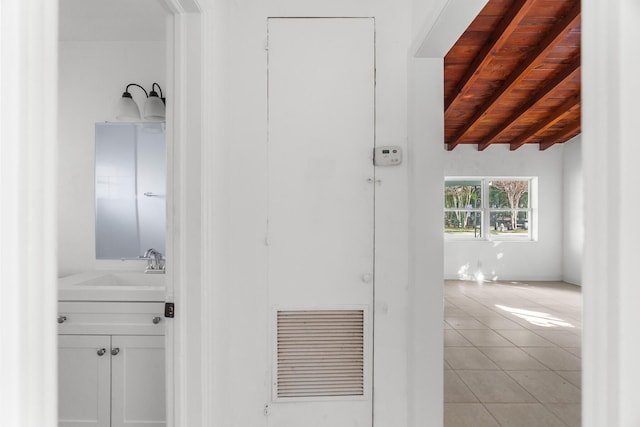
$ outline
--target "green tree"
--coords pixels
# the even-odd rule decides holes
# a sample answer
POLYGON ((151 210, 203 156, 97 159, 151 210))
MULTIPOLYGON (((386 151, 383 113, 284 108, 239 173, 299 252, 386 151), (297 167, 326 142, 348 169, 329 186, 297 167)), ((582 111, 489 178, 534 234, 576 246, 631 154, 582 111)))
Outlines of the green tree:
POLYGON ((528 193, 529 182, 522 180, 515 180, 511 181, 493 181, 492 186, 505 194, 510 207, 513 210, 511 215, 512 229, 516 231, 517 225, 517 216, 515 213, 515 209, 520 208, 519 204, 522 197, 525 193, 528 193))
POLYGON ((466 228, 468 218, 470 217, 467 212, 462 211, 469 206, 478 207, 476 206, 480 199, 480 187, 469 185, 445 185, 445 207, 451 209, 459 209, 461 210, 453 213, 459 227, 466 228))

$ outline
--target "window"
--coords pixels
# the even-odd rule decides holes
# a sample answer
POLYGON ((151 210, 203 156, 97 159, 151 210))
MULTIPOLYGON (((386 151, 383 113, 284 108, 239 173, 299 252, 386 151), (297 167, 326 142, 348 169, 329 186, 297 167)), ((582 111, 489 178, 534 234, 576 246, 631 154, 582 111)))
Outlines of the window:
POLYGON ((444 230, 446 238, 469 240, 477 239, 488 240, 512 240, 521 241, 532 240, 532 211, 531 189, 534 178, 511 177, 503 178, 445 178, 444 198, 444 230))

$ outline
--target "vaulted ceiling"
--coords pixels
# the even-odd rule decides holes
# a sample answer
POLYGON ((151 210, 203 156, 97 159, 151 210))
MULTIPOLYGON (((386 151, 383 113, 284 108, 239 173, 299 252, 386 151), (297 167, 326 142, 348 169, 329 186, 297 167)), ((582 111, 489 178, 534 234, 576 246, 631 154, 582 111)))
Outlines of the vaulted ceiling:
POLYGON ((541 150, 565 142, 581 132, 580 92, 580 47, 581 21, 580 0, 490 0, 484 8, 446 55, 444 64, 445 145, 449 151, 462 144, 475 144, 481 151, 494 144, 509 144, 512 151, 528 144, 538 144, 541 150))

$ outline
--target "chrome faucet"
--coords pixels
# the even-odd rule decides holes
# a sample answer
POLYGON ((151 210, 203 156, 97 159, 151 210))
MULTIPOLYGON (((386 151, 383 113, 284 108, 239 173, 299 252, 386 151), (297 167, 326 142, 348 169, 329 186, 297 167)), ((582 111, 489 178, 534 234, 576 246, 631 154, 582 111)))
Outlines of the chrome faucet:
POLYGON ((163 258, 161 253, 150 247, 145 253, 142 258, 147 259, 147 265, 144 273, 154 273, 165 274, 165 261, 163 258))

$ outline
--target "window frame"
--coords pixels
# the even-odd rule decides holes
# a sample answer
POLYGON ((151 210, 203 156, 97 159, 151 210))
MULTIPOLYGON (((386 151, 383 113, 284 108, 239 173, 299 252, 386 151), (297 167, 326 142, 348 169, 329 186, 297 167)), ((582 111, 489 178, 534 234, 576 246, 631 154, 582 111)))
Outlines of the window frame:
POLYGON ((528 242, 537 241, 537 177, 527 176, 445 176, 443 186, 446 190, 447 182, 456 181, 475 181, 479 183, 480 187, 481 206, 466 209, 456 208, 448 208, 444 207, 446 194, 443 194, 443 213, 460 212, 475 212, 481 215, 479 235, 468 233, 457 235, 447 232, 443 223, 443 233, 446 241, 481 241, 528 242), (524 208, 495 208, 490 206, 490 184, 494 181, 528 181, 528 206, 524 208), (500 212, 512 212, 516 215, 520 212, 526 212, 527 218, 526 235, 493 234, 491 224, 492 215, 500 212))

